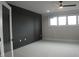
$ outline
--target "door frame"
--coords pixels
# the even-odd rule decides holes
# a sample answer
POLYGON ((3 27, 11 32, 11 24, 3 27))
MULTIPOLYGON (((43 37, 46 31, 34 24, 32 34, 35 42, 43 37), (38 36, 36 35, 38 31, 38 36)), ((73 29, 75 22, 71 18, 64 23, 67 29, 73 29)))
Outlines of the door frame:
MULTIPOLYGON (((1 8, 2 10, 2 5, 3 5, 7 8, 9 9, 9 13, 10 19, 9 17, 10 21, 9 19, 10 23, 10 38, 11 48, 12 58, 14 56, 13 51, 13 43, 12 38, 13 40, 12 29, 12 13, 11 8, 5 1, 1 1, 0 4, 1 4, 1 8)), ((2 31, 1 44, 1 56, 4 57, 5 56, 4 52, 4 48, 3 35, 3 23, 2 25, 2 31)), ((3 18, 1 18, 2 20, 3 20, 3 18)), ((3 22, 3 21, 2 21, 2 22, 3 22)))

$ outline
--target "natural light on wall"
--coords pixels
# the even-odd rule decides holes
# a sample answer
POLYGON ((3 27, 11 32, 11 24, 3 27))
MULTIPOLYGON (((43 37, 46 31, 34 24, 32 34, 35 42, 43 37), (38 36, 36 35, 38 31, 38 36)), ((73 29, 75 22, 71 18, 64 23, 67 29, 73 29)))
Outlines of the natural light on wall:
POLYGON ((64 25, 77 25, 77 21, 78 19, 78 23, 79 25, 79 16, 74 15, 72 16, 59 16, 51 18, 50 19, 50 25, 56 26, 57 25, 61 26, 64 25), (77 18, 77 17, 78 17, 78 18, 77 18))

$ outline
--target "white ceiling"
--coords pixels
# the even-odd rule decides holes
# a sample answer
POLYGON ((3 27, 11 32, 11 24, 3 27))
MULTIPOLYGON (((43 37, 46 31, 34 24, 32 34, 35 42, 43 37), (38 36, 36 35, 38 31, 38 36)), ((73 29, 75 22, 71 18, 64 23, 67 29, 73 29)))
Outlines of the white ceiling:
POLYGON ((42 14, 47 14, 46 10, 50 10, 50 13, 62 11, 74 10, 79 9, 79 1, 64 1, 63 4, 77 4, 77 6, 75 7, 66 7, 62 9, 59 9, 58 6, 59 2, 57 1, 11 1, 7 2, 17 6, 24 8, 28 10, 29 10, 42 14))

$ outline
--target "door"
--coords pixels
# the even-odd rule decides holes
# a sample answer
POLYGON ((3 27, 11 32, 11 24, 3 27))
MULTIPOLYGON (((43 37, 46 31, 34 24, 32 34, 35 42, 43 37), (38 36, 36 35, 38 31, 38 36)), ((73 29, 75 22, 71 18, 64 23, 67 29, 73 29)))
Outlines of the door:
POLYGON ((1 4, 0 2, 0 58, 2 56, 1 53, 2 53, 1 50, 4 50, 2 49, 1 48, 2 48, 1 45, 2 39, 1 41, 2 37, 2 11, 1 4))
POLYGON ((5 2, 1 2, 2 8, 2 37, 4 37, 0 40, 2 40, 2 44, 3 48, 2 46, 3 49, 2 56, 9 57, 13 56, 13 49, 12 36, 12 26, 11 13, 11 7, 5 2))

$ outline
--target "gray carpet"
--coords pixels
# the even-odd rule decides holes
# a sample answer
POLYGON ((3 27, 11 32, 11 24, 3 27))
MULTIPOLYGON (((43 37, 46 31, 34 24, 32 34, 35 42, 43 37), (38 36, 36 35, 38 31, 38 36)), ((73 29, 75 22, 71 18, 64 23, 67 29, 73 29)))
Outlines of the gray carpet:
MULTIPOLYGON (((18 49, 14 50, 14 56, 17 57, 79 57, 79 43, 77 42, 68 42, 54 41, 50 41, 40 40, 42 41, 38 41, 27 45, 18 49)), ((8 54, 9 56, 9 53, 8 54)))

